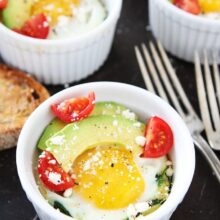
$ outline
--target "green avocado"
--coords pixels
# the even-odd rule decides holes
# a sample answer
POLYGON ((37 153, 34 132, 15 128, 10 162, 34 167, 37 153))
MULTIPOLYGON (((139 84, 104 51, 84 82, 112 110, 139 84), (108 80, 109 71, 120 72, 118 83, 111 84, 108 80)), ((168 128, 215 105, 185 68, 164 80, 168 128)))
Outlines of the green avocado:
POLYGON ((37 147, 42 150, 45 150, 46 148, 46 141, 56 133, 66 126, 67 124, 63 122, 57 118, 53 119, 50 123, 45 129, 39 140, 37 144, 37 147))
POLYGON ((134 113, 130 111, 131 110, 122 105, 115 102, 97 102, 93 111, 91 115, 121 115, 126 118, 127 115, 127 117, 131 116, 130 118, 133 120, 137 120, 137 115, 134 113))
POLYGON ((30 18, 31 11, 31 7, 33 3, 33 0, 9 0, 8 3, 7 7, 2 11, 2 16, 3 22, 7 27, 12 29, 15 28, 21 28, 26 21, 30 18))
POLYGON ((137 121, 129 120, 120 116, 100 115, 98 116, 92 116, 85 119, 81 121, 69 124, 53 136, 46 141, 47 151, 51 152, 65 171, 68 172, 71 168, 73 163, 77 157, 87 150, 97 146, 103 146, 111 144, 114 144, 118 146, 129 146, 129 149, 136 155, 140 155, 142 151, 142 147, 137 144, 135 140, 137 136, 144 136, 144 125, 137 126, 137 121))
MULTIPOLYGON (((124 117, 125 117, 123 114, 124 111, 128 112, 132 115, 134 119, 137 119, 137 115, 130 111, 129 109, 122 105, 114 102, 100 102, 96 103, 95 107, 91 115, 91 116, 98 115, 121 115, 124 117)), ((43 133, 38 142, 37 147, 42 150, 45 150, 46 148, 46 144, 45 142, 52 136, 66 126, 66 123, 65 123, 61 121, 57 118, 54 118, 50 123, 45 129, 43 133)))

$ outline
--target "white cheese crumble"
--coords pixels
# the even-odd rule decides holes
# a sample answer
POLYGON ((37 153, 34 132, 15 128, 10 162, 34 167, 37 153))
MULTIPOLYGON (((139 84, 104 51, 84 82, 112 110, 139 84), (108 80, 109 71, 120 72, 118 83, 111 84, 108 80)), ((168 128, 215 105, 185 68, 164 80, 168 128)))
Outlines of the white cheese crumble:
POLYGON ((118 121, 116 120, 113 121, 113 126, 118 126, 118 121))
POLYGON ((170 166, 166 171, 166 175, 168 176, 172 176, 174 172, 172 168, 170 166))
POLYGON ((138 212, 142 212, 140 213, 144 212, 150 208, 149 204, 147 203, 149 202, 139 202, 141 203, 136 203, 134 206, 137 211, 138 212))
POLYGON ((167 166, 171 166, 172 165, 172 161, 168 160, 167 159, 166 164, 167 166))
POLYGON ((78 113, 74 112, 72 113, 72 117, 77 117, 78 115, 78 113))
POLYGON ((60 184, 61 182, 61 174, 54 172, 49 172, 48 176, 48 180, 52 183, 56 185, 60 184))
POLYGON ((127 150, 132 151, 133 149, 133 147, 128 145, 126 147, 127 150))
POLYGON ((148 203, 149 202, 139 202, 141 203, 131 204, 129 205, 127 209, 127 215, 129 219, 129 220, 133 220, 137 219, 142 220, 143 218, 143 216, 141 215, 137 217, 136 218, 137 213, 141 213, 147 211, 150 207, 148 203))
POLYGON ((72 194, 73 191, 72 188, 68 188, 70 189, 65 190, 63 194, 63 195, 65 198, 69 198, 72 194))
POLYGON ((130 217, 134 217, 135 216, 137 212, 133 204, 130 204, 127 209, 127 215, 130 217))
POLYGON ((78 130, 79 129, 78 125, 74 124, 73 126, 73 130, 78 130))
POLYGON ((137 136, 135 139, 136 144, 143 146, 144 146, 146 142, 146 138, 142 136, 137 136))
POLYGON ((139 122, 137 122, 132 125, 135 127, 139 127, 137 128, 141 127, 141 123, 139 122))
POLYGON ((51 138, 50 140, 51 144, 58 145, 62 145, 64 140, 64 135, 60 136, 56 136, 51 138))
POLYGON ((133 120, 135 120, 135 113, 131 112, 128 108, 126 111, 125 109, 122 113, 122 117, 123 116, 128 119, 133 120))
POLYGON ((51 160, 47 163, 54 165, 56 164, 56 160, 52 159, 54 160, 51 160))

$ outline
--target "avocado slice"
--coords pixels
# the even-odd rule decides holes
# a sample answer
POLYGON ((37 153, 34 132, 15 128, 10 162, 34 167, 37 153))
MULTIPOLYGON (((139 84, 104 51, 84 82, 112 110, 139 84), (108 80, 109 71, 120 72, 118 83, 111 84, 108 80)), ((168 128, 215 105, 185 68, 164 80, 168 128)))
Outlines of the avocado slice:
POLYGON ((136 114, 132 112, 126 107, 122 105, 115 102, 97 102, 93 111, 91 115, 121 115, 126 118, 133 120, 137 120, 137 118, 138 118, 136 114))
MULTIPOLYGON (((122 115, 124 118, 125 116, 124 115, 128 115, 130 114, 135 119, 137 119, 137 115, 130 111, 129 109, 122 105, 114 102, 97 102, 93 111, 91 115, 122 115), (125 114, 123 115, 124 112, 125 114)), ((46 148, 46 141, 52 136, 66 126, 67 124, 61 121, 57 118, 54 118, 50 123, 45 129, 38 142, 37 147, 42 150, 45 150, 46 148)))
POLYGON ((57 160, 61 165, 63 169, 67 172, 71 169, 73 163, 77 157, 87 150, 97 146, 104 146, 108 144, 114 144, 118 146, 129 146, 129 149, 136 155, 140 155, 142 152, 142 147, 137 144, 135 140, 137 136, 144 136, 144 124, 140 124, 140 126, 136 126, 137 121, 129 120, 120 116, 98 115, 100 116, 92 116, 78 122, 72 123, 66 126, 60 131, 46 141, 47 151, 51 152, 57 160))
POLYGON ((47 127, 46 127, 37 144, 37 147, 42 150, 45 150, 46 148, 46 141, 56 133, 66 126, 67 124, 63 122, 57 118, 56 118, 54 119, 53 119, 47 127))
POLYGON ((12 29, 15 28, 21 28, 26 21, 30 18, 32 3, 33 5, 33 0, 9 0, 8 3, 7 7, 2 11, 2 16, 3 22, 7 27, 12 29))

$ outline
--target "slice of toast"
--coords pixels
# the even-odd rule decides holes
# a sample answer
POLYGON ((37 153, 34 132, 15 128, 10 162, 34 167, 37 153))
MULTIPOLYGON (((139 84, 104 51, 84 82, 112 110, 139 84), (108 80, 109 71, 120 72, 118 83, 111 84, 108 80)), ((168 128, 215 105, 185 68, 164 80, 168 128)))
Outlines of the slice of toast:
POLYGON ((49 93, 43 86, 28 75, 22 72, 8 67, 0 64, 0 150, 7 149, 16 146, 19 134, 26 120, 31 113, 38 105, 49 97, 49 93))

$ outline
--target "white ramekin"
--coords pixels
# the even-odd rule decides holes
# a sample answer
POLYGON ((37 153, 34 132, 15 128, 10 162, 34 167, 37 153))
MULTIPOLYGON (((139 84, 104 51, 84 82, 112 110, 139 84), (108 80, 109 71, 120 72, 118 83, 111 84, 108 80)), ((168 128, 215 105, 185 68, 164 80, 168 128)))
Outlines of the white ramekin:
POLYGON ((173 187, 170 195, 165 203, 156 211, 144 218, 147 220, 168 220, 177 207, 182 201, 191 183, 195 166, 195 155, 193 143, 189 131, 181 118, 175 110, 160 98, 145 90, 137 87, 125 84, 110 82, 96 82, 75 86, 58 93, 47 100, 36 109, 29 118, 23 128, 18 142, 16 159, 19 177, 23 188, 27 196, 35 208, 41 220, 70 220, 72 219, 55 210, 42 196, 39 191, 34 178, 32 164, 37 141, 39 138, 45 127, 51 120, 54 117, 50 111, 50 105, 65 99, 72 97, 86 96, 90 90, 96 92, 97 101, 114 101, 125 105, 129 107, 141 116, 143 120, 152 115, 156 115, 166 120, 171 127, 174 133, 174 137, 175 145, 170 155, 171 158, 174 163, 175 175, 173 187))
POLYGON ((104 62, 107 58, 110 51, 117 23, 120 15, 122 4, 122 0, 103 0, 108 10, 108 16, 103 23, 93 30, 87 33, 71 38, 56 40, 42 40, 26 37, 16 33, 10 30, 0 23, 0 52, 3 59, 8 64, 27 72, 32 75, 33 75, 40 81, 47 84, 62 84, 80 80, 95 72, 104 62))
POLYGON ((172 4, 167 0, 149 0, 149 13, 150 25, 152 29, 154 36, 160 40, 166 49, 172 54, 178 57, 187 61, 194 62, 194 52, 197 50, 201 57, 204 51, 205 49, 208 54, 216 53, 217 62, 220 63, 220 21, 216 20, 208 19, 200 16, 196 16, 186 12, 180 9, 172 4))

